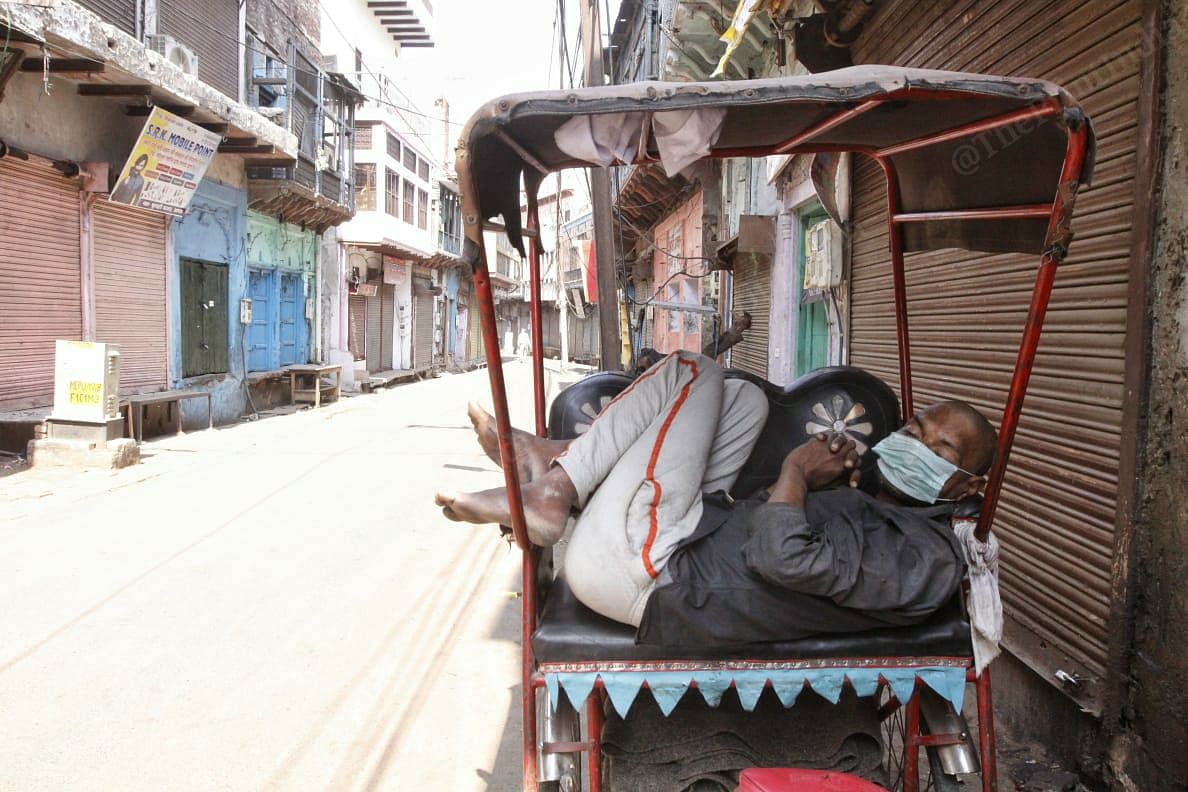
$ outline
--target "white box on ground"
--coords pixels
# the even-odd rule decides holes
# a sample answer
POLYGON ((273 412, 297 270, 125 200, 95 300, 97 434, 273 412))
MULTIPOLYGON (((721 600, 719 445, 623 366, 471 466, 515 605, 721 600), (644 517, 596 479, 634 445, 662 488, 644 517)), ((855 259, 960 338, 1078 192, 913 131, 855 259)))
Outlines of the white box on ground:
POLYGON ((102 423, 119 416, 119 389, 120 353, 118 345, 94 342, 57 340, 55 354, 54 408, 51 418, 57 420, 102 423))

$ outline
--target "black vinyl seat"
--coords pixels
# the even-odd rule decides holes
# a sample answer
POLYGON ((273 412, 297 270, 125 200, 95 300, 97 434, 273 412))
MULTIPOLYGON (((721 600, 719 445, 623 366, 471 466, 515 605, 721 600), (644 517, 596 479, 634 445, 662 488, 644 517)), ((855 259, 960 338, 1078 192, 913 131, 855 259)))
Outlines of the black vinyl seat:
POLYGON ((559 578, 551 587, 532 639, 533 651, 538 662, 654 661, 663 660, 721 660, 728 659, 773 660, 867 657, 971 656, 970 624, 965 617, 959 594, 947 605, 919 624, 853 633, 823 634, 790 641, 695 649, 636 643, 634 628, 601 616, 581 604, 563 579, 559 578))
MULTIPOLYGON (((541 580, 544 604, 531 642, 538 662, 574 662, 749 659, 774 660, 867 657, 971 656, 970 628, 959 593, 947 605, 919 624, 853 633, 823 634, 791 641, 696 649, 635 643, 635 629, 596 614, 580 603, 562 577, 554 581, 541 580)), ((858 442, 862 453, 900 426, 899 403, 893 391, 878 378, 858 368, 836 366, 813 370, 784 389, 745 372, 726 370, 726 377, 744 378, 764 390, 771 408, 762 433, 730 495, 743 499, 776 480, 783 460, 790 451, 820 431, 844 431, 858 442)), ((605 371, 582 379, 561 393, 550 408, 549 437, 558 439, 578 437, 601 410, 633 381, 629 375, 605 371)), ((970 502, 963 511, 976 510, 978 504, 970 502)))

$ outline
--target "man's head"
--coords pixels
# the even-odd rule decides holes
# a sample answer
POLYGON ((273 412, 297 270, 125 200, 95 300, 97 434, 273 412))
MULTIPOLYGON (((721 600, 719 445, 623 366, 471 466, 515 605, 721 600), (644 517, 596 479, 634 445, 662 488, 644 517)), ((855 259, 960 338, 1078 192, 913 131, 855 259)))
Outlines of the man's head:
POLYGON ((912 439, 904 443, 904 437, 890 437, 874 448, 879 458, 879 471, 882 487, 899 500, 916 503, 929 503, 942 500, 957 500, 976 494, 986 482, 985 475, 993 463, 997 444, 997 432, 985 417, 965 402, 947 401, 932 406, 914 415, 896 434, 912 439))

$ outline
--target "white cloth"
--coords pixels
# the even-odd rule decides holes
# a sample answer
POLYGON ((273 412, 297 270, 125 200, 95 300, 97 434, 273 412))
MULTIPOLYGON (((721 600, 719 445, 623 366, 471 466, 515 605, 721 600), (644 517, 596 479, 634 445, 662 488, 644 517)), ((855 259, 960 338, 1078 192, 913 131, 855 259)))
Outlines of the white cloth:
POLYGON ((650 115, 645 113, 625 113, 576 116, 560 126, 554 134, 555 143, 561 151, 577 159, 604 167, 618 163, 628 164, 634 161, 642 135, 649 134, 645 127, 650 117, 662 164, 667 175, 673 177, 710 152, 721 132, 726 115, 726 109, 706 107, 658 112, 650 115))
POLYGON ((998 541, 991 532, 986 543, 979 541, 974 534, 977 520, 959 519, 954 521, 954 528, 962 548, 968 570, 970 588, 967 607, 969 613, 976 671, 979 675, 999 653, 1003 627, 1003 617, 998 578, 998 541))
POLYGON ((651 368, 602 411, 587 432, 574 441, 557 460, 576 487, 581 511, 568 538, 564 556, 565 576, 573 592, 586 606, 611 619, 638 626, 655 581, 677 544, 695 530, 702 515, 702 494, 731 487, 766 422, 768 403, 760 388, 743 380, 726 380, 714 360, 689 352, 676 352, 651 368))

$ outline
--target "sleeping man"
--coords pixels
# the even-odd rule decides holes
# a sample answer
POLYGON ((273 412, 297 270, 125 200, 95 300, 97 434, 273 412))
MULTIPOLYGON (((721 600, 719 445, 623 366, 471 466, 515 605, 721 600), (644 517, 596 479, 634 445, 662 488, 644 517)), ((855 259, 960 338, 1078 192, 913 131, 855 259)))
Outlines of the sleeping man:
MULTIPOLYGON (((516 431, 515 443, 529 538, 543 547, 557 542, 575 517, 564 562, 564 577, 580 601, 604 616, 636 627, 639 642, 686 646, 723 646, 791 639, 824 632, 849 632, 918 622, 949 601, 963 577, 962 552, 947 523, 955 501, 979 492, 993 459, 997 433, 981 414, 962 402, 942 402, 922 411, 872 449, 878 463, 864 466, 852 440, 844 435, 820 435, 789 452, 774 485, 750 499, 734 502, 727 495, 764 426, 769 403, 760 388, 744 380, 728 379, 710 358, 677 351, 643 374, 604 409, 585 434, 572 441, 553 441, 516 431)), ((450 519, 479 523, 511 524, 505 488, 469 493, 437 493, 436 501, 450 519)), ((494 418, 472 404, 470 413, 480 444, 496 463, 500 461, 494 418)))

